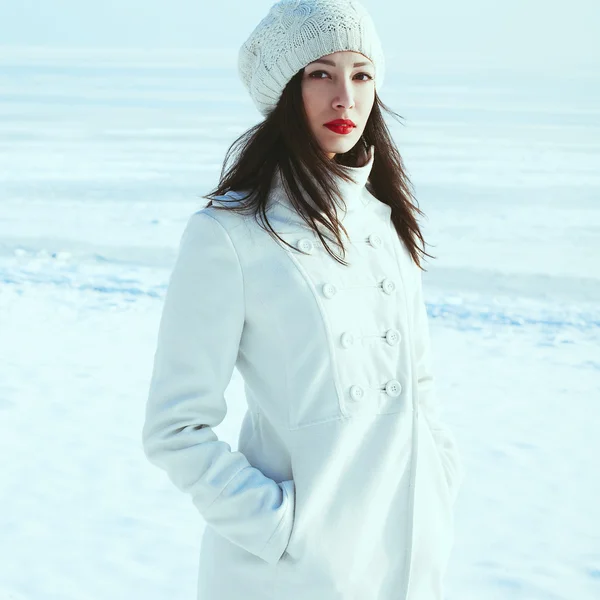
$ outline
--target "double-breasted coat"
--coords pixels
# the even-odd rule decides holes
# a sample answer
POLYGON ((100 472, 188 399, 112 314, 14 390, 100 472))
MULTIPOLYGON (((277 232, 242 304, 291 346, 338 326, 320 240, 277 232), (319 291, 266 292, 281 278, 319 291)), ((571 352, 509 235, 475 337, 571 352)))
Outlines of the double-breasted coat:
MULTIPOLYGON (((166 471, 175 485, 190 496, 206 523, 200 550, 198 600, 442 600, 445 571, 454 541, 453 505, 465 473, 454 435, 443 422, 433 376, 429 333, 420 272, 392 225, 390 207, 373 196, 367 183, 374 159, 374 146, 364 166, 347 167, 355 182, 339 181, 346 208, 340 207, 340 217, 348 232, 346 267, 335 261, 292 208, 277 171, 270 193, 269 221, 291 248, 274 240, 252 217, 207 206, 188 217, 164 301, 143 430, 143 448, 149 460, 166 471), (236 452, 212 431, 226 416, 225 390, 236 366, 243 378, 247 405, 236 452)), ((230 191, 222 205, 240 198, 230 191)))

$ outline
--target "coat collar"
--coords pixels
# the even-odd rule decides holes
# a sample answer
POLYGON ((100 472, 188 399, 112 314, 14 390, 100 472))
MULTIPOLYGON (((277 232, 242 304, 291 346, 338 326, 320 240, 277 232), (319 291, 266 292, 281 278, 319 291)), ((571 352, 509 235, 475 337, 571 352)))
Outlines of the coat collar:
MULTIPOLYGON (((366 189, 366 185, 372 169, 374 161, 375 148, 372 144, 367 150, 363 152, 361 159, 363 163, 362 166, 352 167, 344 166, 344 168, 352 177, 355 181, 346 181, 340 177, 336 178, 341 194, 347 209, 345 214, 343 206, 339 205, 340 219, 346 214, 350 214, 358 211, 369 203, 371 197, 366 189)), ((276 168, 273 179, 271 191, 274 200, 292 210, 294 210, 283 186, 283 182, 279 169, 276 168)))

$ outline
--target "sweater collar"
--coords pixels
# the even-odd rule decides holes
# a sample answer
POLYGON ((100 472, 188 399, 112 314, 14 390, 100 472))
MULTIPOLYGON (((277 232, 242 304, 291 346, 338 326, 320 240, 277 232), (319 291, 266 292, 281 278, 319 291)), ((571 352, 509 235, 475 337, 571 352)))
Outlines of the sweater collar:
MULTIPOLYGON (((375 148, 372 144, 363 153, 361 157, 362 165, 355 167, 343 166, 344 169, 355 181, 346 181, 340 177, 335 177, 343 199, 347 209, 347 214, 353 213, 367 205, 370 200, 370 195, 366 189, 366 185, 372 169, 374 161, 375 148)), ((274 175, 271 190, 275 200, 293 210, 293 208, 283 186, 283 182, 279 168, 276 168, 274 175)), ((339 212, 343 218, 344 212, 343 206, 339 205, 339 212)))

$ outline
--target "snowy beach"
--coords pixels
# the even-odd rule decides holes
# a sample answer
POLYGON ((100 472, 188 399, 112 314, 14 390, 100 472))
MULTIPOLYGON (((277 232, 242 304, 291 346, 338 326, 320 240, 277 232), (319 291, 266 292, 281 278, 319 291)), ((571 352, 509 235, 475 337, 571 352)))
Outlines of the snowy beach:
MULTIPOLYGON (((217 183, 225 152, 234 139, 260 119, 236 77, 233 57, 215 52, 208 68, 195 52, 70 51, 7 48, 0 56, 0 449, 4 458, 0 479, 0 600, 193 599, 196 593, 196 560, 204 522, 191 503, 142 455, 141 430, 162 301, 185 222, 217 183)), ((391 69, 381 99, 404 118, 403 122, 389 121, 427 220, 422 223, 430 254, 424 281, 440 397, 464 455, 467 477, 457 503, 455 549, 447 579, 447 600, 592 600, 600 598, 600 439, 600 75, 584 68, 560 75, 491 69, 473 63, 431 72, 391 69)), ((230 411, 216 433, 236 450, 238 429, 245 409, 242 380, 236 371, 227 393, 230 411)))

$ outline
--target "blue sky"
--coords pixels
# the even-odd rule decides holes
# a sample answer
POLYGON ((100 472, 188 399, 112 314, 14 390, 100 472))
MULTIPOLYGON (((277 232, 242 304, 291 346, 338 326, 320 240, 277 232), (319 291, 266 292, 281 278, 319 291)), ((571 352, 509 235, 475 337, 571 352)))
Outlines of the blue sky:
MULTIPOLYGON (((472 59, 507 66, 551 65, 558 69, 565 65, 600 65, 600 0, 452 0, 416 0, 412 1, 364 0, 377 23, 387 54, 399 57, 418 57, 430 60, 472 59)), ((251 29, 267 12, 272 0, 222 0, 217 2, 196 0, 32 0, 0 0, 0 45, 28 45, 60 47, 88 47, 117 48, 121 47, 192 48, 210 47, 237 48, 251 29)))

